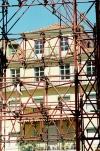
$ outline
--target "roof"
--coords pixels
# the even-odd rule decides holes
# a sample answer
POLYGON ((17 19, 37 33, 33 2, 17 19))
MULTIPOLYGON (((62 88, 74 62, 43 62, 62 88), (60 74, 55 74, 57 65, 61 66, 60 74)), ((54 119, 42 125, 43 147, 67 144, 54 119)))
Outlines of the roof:
POLYGON ((35 39, 40 37, 41 33, 44 32, 45 32, 45 36, 47 37, 51 37, 56 35, 55 34, 59 35, 59 32, 61 28, 62 30, 61 29, 62 34, 65 34, 67 31, 67 33, 72 31, 72 28, 66 24, 62 24, 60 27, 60 24, 56 23, 54 24, 53 24, 49 26, 38 29, 37 30, 29 31, 22 33, 21 34, 22 37, 26 36, 24 37, 28 38, 26 37, 31 38, 35 38, 35 39))
POLYGON ((68 28, 70 27, 66 24, 62 24, 60 27, 60 24, 56 23, 54 24, 53 24, 49 26, 41 28, 37 30, 26 32, 25 31, 25 35, 27 33, 33 32, 44 31, 48 31, 56 29, 60 29, 61 28, 62 29, 67 27, 68 28))
MULTIPOLYGON (((61 25, 57 23, 51 25, 35 30, 31 31, 27 31, 23 33, 21 33, 21 36, 24 37, 31 39, 36 39, 41 38, 42 33, 46 34, 45 35, 45 37, 50 37, 48 38, 58 36, 60 33, 60 29, 62 34, 62 35, 69 34, 73 34, 73 29, 72 31, 73 28, 67 24, 61 24, 61 25)), ((79 27, 83 33, 82 35, 81 33, 81 36, 84 40, 84 38, 88 39, 87 38, 91 40, 90 34, 89 36, 87 33, 86 31, 85 33, 84 27, 81 25, 79 25, 79 27)))

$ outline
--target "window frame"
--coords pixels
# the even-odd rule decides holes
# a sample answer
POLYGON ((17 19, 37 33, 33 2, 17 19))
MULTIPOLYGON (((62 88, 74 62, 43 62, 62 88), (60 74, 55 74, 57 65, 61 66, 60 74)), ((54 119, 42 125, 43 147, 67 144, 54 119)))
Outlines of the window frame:
POLYGON ((92 75, 95 71, 95 66, 93 64, 94 60, 92 61, 88 60, 90 61, 87 61, 87 69, 86 67, 87 73, 88 75, 92 75), (89 62, 90 64, 91 65, 88 64, 89 62), (90 69, 90 70, 89 71, 89 69, 90 69))
POLYGON ((71 133, 71 127, 69 127, 69 123, 67 123, 66 126, 66 131, 67 133, 71 133))
POLYGON ((38 135, 38 129, 35 128, 36 130, 33 129, 34 133, 33 131, 33 134, 36 138, 38 135), (37 132, 36 133, 36 131, 37 131, 37 132))
POLYGON ((61 80, 69 80, 70 78, 71 69, 70 69, 70 63, 68 63, 65 65, 59 67, 59 70, 60 70, 60 75, 61 75, 61 77, 60 76, 61 80), (67 72, 68 71, 68 76, 64 76, 64 75, 67 75, 66 73, 66 67, 68 66, 67 72), (64 73, 62 74, 61 71, 64 73), (63 67, 63 69, 61 69, 63 67), (62 76, 63 75, 63 76, 62 76))
POLYGON ((18 52, 18 50, 19 44, 15 43, 17 44, 8 44, 9 55, 12 56, 16 55, 18 52))
MULTIPOLYGON (((94 127, 89 127, 86 129, 86 132, 87 132, 87 138, 90 138, 91 136, 89 137, 89 131, 91 131, 90 133, 93 133, 92 131, 94 131, 94 136, 96 132, 96 129, 94 127)), ((99 139, 98 140, 95 140, 96 137, 98 137, 98 132, 95 137, 94 140, 91 139, 91 140, 88 140, 90 144, 92 140, 93 141, 93 144, 98 144, 99 141, 99 139)), ((93 137, 93 136, 92 137, 93 137)))
POLYGON ((68 43, 68 37, 66 36, 62 36, 60 42, 61 50, 62 52, 67 51, 69 46, 68 43))
POLYGON ((86 104, 86 110, 89 111, 97 109, 96 98, 96 93, 95 92, 91 92, 88 97, 90 97, 90 99, 92 103, 91 105, 90 102, 88 98, 87 97, 86 104), (93 107, 94 105, 95 109, 93 107))
POLYGON ((35 78, 36 83, 37 82, 41 79, 39 78, 40 76, 44 75, 45 72, 43 68, 41 67, 36 67, 34 69, 34 76, 39 76, 35 78), (39 70, 37 71, 36 72, 36 68, 39 70), (44 73, 41 75, 42 71, 44 73), (40 70, 43 69, 43 71, 40 70), (39 75, 36 75, 37 74, 39 75))
POLYGON ((14 82, 16 80, 13 78, 17 77, 20 77, 20 68, 16 69, 15 68, 11 68, 10 70, 10 74, 11 78, 14 77, 12 78, 14 79, 10 80, 14 82), (12 71, 13 69, 15 73, 13 74, 12 75, 12 71), (15 71, 19 70, 19 73, 18 73, 15 71), (14 76, 13 77, 13 75, 14 75, 14 76))
POLYGON ((37 55, 42 54, 42 47, 43 49, 42 39, 38 40, 39 41, 35 40, 34 41, 34 51, 37 55), (37 48, 36 49, 36 47, 37 47, 37 48))

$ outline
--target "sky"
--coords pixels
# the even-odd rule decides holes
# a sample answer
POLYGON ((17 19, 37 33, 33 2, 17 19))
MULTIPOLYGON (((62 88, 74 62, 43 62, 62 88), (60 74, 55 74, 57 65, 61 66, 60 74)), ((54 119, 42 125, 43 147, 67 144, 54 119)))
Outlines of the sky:
MULTIPOLYGON (((58 18, 53 14, 52 13, 53 9, 52 8, 47 6, 48 10, 43 6, 31 6, 23 15, 23 13, 27 7, 26 6, 22 7, 10 21, 9 20, 15 13, 19 8, 18 6, 13 6, 15 7, 8 7, 8 15, 7 19, 9 22, 7 24, 7 31, 9 31, 9 34, 13 34, 15 35, 9 37, 13 37, 18 35, 17 34, 28 31, 32 31, 40 28, 48 26, 55 23, 59 23, 60 22, 58 18), (49 9, 51 10, 49 12, 48 8, 49 9), (18 18, 18 22, 17 20, 18 18)), ((59 5, 56 5, 55 7, 62 15, 61 19, 65 21, 64 22, 69 24, 64 17, 69 18, 71 15, 67 9, 67 6, 65 11, 64 7, 60 7, 60 3, 59 5)), ((79 3, 77 4, 77 8, 83 13, 87 11, 90 7, 93 4, 90 2, 86 3, 79 3)), ((87 17, 94 25, 95 21, 95 5, 94 5, 87 15, 87 17)), ((10 5, 14 5, 18 4, 18 0, 8 0, 8 1, 10 5)), ((89 0, 77 0, 77 2, 86 2, 89 0)), ((31 4, 33 0, 28 0, 27 4, 31 4)), ((38 2, 36 0, 32 3, 36 5, 38 2)), ((86 27, 85 23, 83 21, 83 26, 86 27)), ((2 20, 1 22, 1 28, 2 26, 2 20)), ((43 2, 43 0, 39 0, 42 2, 43 2)), ((57 12, 56 14, 58 16, 59 16, 57 12)), ((72 0, 70 0, 71 3, 72 0)), ((71 6, 70 4, 69 7, 71 6)), ((65 0, 67 1, 69 0, 65 0)), ((56 0, 55 1, 56 3, 56 0)), ((2 16, 1 17, 2 19, 2 16)))

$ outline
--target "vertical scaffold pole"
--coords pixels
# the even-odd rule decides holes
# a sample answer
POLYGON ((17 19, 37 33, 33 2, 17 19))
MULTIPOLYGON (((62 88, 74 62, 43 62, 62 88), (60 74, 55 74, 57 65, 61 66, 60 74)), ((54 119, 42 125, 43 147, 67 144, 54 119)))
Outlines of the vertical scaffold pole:
POLYGON ((73 0, 73 33, 74 47, 74 64, 75 72, 74 70, 75 74, 75 111, 76 125, 76 151, 79 151, 80 149, 79 145, 80 147, 80 145, 78 133, 79 125, 78 119, 79 113, 79 109, 78 94, 78 72, 77 57, 77 52, 76 48, 77 44, 77 11, 76 7, 77 3, 76 5, 76 0, 73 0))

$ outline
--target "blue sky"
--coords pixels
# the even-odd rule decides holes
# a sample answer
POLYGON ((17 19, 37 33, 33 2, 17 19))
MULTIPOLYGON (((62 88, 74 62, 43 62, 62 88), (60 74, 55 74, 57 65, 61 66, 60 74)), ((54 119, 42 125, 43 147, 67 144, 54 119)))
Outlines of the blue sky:
MULTIPOLYGON (((23 16, 19 20, 13 27, 9 32, 10 33, 18 33, 28 31, 30 31, 47 26, 48 26, 55 23, 59 23, 59 19, 50 12, 43 6, 31 6, 23 16)), ((22 16, 22 12, 28 7, 23 7, 14 17, 8 24, 8 31, 20 16, 21 14, 22 16)), ((89 3, 83 4, 84 3, 80 3, 77 6, 78 8, 82 13, 86 12, 91 5, 93 3, 89 3)), ((95 21, 95 8, 94 5, 87 15, 87 17, 94 25, 95 21)), ((8 10, 8 21, 14 13, 15 13, 17 9, 18 11, 18 7, 9 7, 8 10)), ((8 0, 9 4, 16 4, 19 2, 16 0, 8 0)), ((64 11, 62 7, 60 10, 62 14, 66 16, 64 11)), ((28 3, 29 4, 33 1, 31 0, 29 0, 28 3)), ((35 2, 32 4, 36 4, 38 2, 35 2)), ((85 26, 84 21, 82 24, 85 26)), ((88 1, 86 0, 85 0, 83 1, 88 1)), ((83 0, 79 0, 81 1, 83 0)))

